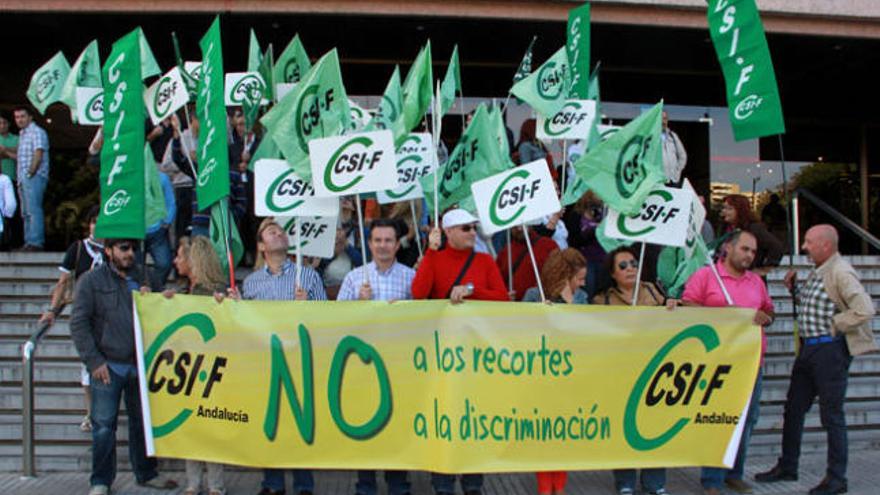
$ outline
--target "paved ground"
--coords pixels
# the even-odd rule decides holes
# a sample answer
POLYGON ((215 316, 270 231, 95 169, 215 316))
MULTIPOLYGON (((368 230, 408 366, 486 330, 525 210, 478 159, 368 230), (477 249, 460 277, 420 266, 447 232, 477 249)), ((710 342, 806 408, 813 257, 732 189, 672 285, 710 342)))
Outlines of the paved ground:
MULTIPOLYGON (((71 495, 86 494, 88 490, 88 477, 86 473, 42 473, 38 478, 26 479, 14 473, 0 473, 0 495, 71 495)), ((880 450, 851 452, 850 456, 849 477, 849 493, 855 495, 880 495, 880 450)), ((791 495, 808 493, 809 489, 820 481, 824 472, 825 457, 814 455, 802 459, 800 481, 779 483, 770 485, 755 485, 755 494, 791 495)), ((570 474, 566 494, 571 495, 614 495, 610 472, 580 472, 570 474)), ((487 495, 524 495, 537 493, 533 474, 488 475, 484 492, 487 495)), ((355 476, 352 472, 319 472, 316 476, 316 495, 350 495, 354 493, 355 476)), ((671 494, 701 494, 698 469, 677 469, 669 471, 667 488, 671 494)), ((229 495, 254 495, 258 490, 261 476, 256 471, 234 471, 225 473, 229 495)), ((122 473, 117 479, 113 494, 148 495, 169 495, 179 493, 182 489, 169 492, 144 489, 136 486, 130 473, 122 473)), ((411 474, 411 479, 414 483, 414 495, 427 495, 431 494, 428 475, 421 473, 411 474)), ((750 480, 754 472, 763 470, 772 465, 775 459, 765 458, 755 458, 748 461, 747 476, 750 480)), ((182 482, 183 472, 172 472, 172 476, 182 482)))

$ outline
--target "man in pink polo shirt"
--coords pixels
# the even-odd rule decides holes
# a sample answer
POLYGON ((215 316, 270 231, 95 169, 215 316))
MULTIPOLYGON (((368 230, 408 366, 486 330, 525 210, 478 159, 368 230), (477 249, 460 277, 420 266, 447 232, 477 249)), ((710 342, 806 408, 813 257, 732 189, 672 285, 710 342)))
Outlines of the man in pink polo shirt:
MULTIPOLYGON (((761 326, 762 338, 761 365, 766 347, 766 339, 763 328, 773 322, 774 309, 767 288, 761 277, 749 270, 757 252, 757 241, 754 235, 747 231, 736 231, 724 245, 726 255, 715 266, 731 300, 730 304, 710 266, 705 266, 693 274, 686 283, 682 299, 684 305, 711 307, 731 306, 756 309, 755 324, 761 326)), ((752 493, 752 488, 742 479, 747 448, 752 430, 758 419, 762 384, 762 370, 759 368, 745 423, 735 464, 732 470, 720 468, 702 468, 701 481, 706 495, 719 495, 723 483, 738 493, 752 493)))

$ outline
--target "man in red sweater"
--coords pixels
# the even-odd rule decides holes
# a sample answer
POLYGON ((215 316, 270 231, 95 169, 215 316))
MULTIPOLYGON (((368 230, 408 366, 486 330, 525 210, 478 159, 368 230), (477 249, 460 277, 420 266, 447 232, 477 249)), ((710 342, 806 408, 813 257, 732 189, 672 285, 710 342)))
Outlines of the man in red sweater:
MULTIPOLYGON (((441 220, 448 244, 441 250, 441 233, 437 227, 429 235, 429 246, 419 266, 412 284, 412 299, 448 299, 454 304, 462 303, 465 299, 480 300, 509 301, 507 291, 497 267, 489 255, 474 252, 477 219, 465 210, 455 209, 446 213, 441 220)), ((432 484, 436 495, 453 495, 455 491, 455 475, 432 473, 432 484)), ((482 494, 483 474, 466 474, 461 477, 462 491, 467 495, 478 495, 482 494)))
MULTIPOLYGON (((528 250, 522 228, 518 226, 511 229, 511 244, 503 248, 496 259, 496 263, 506 283, 508 275, 508 259, 512 259, 513 273, 513 286, 511 290, 515 292, 515 300, 520 301, 529 288, 537 286, 535 273, 528 250), (508 257, 508 250, 512 253, 508 257)), ((544 263, 551 253, 559 248, 555 241, 547 237, 536 234, 531 227, 527 227, 539 274, 544 263)))

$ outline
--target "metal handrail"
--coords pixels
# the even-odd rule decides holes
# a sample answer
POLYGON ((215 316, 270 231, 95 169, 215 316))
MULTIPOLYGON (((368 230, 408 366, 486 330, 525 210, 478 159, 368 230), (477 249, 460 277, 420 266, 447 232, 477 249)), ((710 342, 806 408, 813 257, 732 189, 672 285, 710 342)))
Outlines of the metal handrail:
POLYGON ((794 221, 793 236, 794 248, 792 252, 797 252, 800 244, 799 239, 799 229, 798 200, 801 195, 808 200, 815 206, 830 216, 836 221, 846 227, 858 236, 864 241, 871 245, 876 249, 880 250, 880 240, 855 222, 845 216, 837 210, 808 190, 803 188, 798 188, 794 191, 792 202, 794 213, 794 221))
MULTIPOLYGON (((35 463, 34 428, 34 395, 33 360, 36 350, 42 338, 53 325, 47 322, 39 325, 22 346, 22 458, 23 476, 30 477, 36 476, 35 463)), ((66 305, 62 303, 52 310, 56 320, 66 305)))

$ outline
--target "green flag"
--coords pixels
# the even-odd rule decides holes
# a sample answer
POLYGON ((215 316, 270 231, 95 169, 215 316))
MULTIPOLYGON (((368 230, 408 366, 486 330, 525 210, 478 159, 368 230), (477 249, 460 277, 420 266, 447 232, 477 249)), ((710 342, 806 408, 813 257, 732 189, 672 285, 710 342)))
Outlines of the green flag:
POLYGON ((583 5, 570 11, 568 21, 566 50, 571 69, 571 82, 570 97, 580 99, 589 99, 590 51, 590 3, 588 2, 583 5))
POLYGON ((546 116, 552 116, 562 108, 568 96, 570 84, 570 72, 565 46, 559 50, 536 71, 513 85, 510 92, 527 103, 540 114, 546 116))
POLYGON ((58 51, 53 57, 42 66, 32 75, 29 87, 26 94, 31 103, 41 114, 45 113, 45 109, 54 102, 61 101, 63 87, 70 72, 70 67, 68 62, 62 52, 58 51))
POLYGON ((399 146, 408 137, 408 131, 405 126, 403 111, 403 96, 400 78, 399 67, 395 66, 393 73, 387 84, 381 100, 375 114, 365 130, 387 129, 391 130, 395 141, 395 146, 399 146))
POLYGON ((406 132, 410 131, 418 125, 430 106, 433 94, 433 79, 431 49, 430 39, 420 51, 407 74, 402 88, 404 101, 403 112, 406 132))
POLYGON ((470 187, 473 182, 503 171, 514 166, 499 144, 497 130, 492 124, 489 113, 485 105, 481 104, 477 109, 470 124, 445 163, 434 172, 419 179, 423 188, 428 207, 432 212, 434 205, 434 174, 436 174, 439 206, 440 212, 456 203, 461 207, 474 212, 475 208, 470 187))
POLYGON ((441 116, 447 112, 452 107, 457 93, 461 92, 461 81, 458 48, 456 44, 452 53, 447 71, 441 84, 440 93, 440 112, 441 116))
POLYGON ((71 110, 71 114, 74 122, 76 122, 76 87, 102 87, 101 70, 97 40, 93 40, 86 47, 78 57, 64 82, 59 100, 68 106, 71 110))
POLYGON ((194 77, 185 69, 185 65, 181 53, 178 40, 175 32, 172 32, 172 36, 173 46, 175 54, 176 64, 178 67, 189 95, 189 100, 192 101, 197 98, 198 84, 198 80, 194 77))
POLYGON ((274 80, 276 84, 281 83, 298 83, 311 67, 311 62, 297 33, 293 38, 281 54, 274 66, 274 80))
POLYGON ((166 216, 166 211, 164 193, 162 188, 157 164, 156 163, 150 146, 147 143, 144 147, 144 180, 145 202, 145 226, 148 227, 162 221, 166 216))
POLYGON ((138 40, 141 56, 141 80, 145 79, 149 77, 161 74, 161 70, 154 56, 150 46, 140 26, 136 30, 138 34, 138 40))
POLYGON ((253 154, 251 159, 248 163, 248 170, 254 171, 254 164, 261 159, 278 159, 282 158, 281 154, 273 139, 265 136, 260 142, 253 154))
POLYGON ((730 119, 735 139, 738 141, 785 133, 785 126, 773 64, 758 9, 754 0, 708 0, 708 22, 711 37, 724 75, 730 119))
POLYGON ((198 177, 196 183, 197 204, 203 210, 230 194, 227 136, 227 116, 224 104, 224 74, 219 16, 217 16, 206 33, 200 41, 200 46, 203 58, 196 105, 196 110, 200 124, 198 158, 198 177))
POLYGON ((242 101, 242 109, 245 121, 245 127, 247 131, 252 130, 259 114, 262 105, 261 104, 264 99, 270 101, 274 100, 272 88, 272 61, 273 57, 272 50, 272 45, 270 44, 266 52, 261 58, 258 68, 258 72, 264 82, 263 86, 258 86, 245 97, 242 101))
POLYGON ((576 174, 610 207, 623 214, 634 215, 639 212, 642 204, 652 189, 665 180, 660 139, 662 106, 662 101, 625 126, 607 140, 599 144, 573 164, 576 174))
POLYGON ((507 129, 504 120, 504 116, 500 107, 493 105, 489 110, 489 121, 494 131, 498 144, 500 153, 508 163, 507 166, 511 167, 515 166, 510 159, 510 151, 511 143, 508 142, 507 129))
POLYGON ((337 51, 333 49, 322 57, 310 70, 291 92, 286 95, 275 107, 264 115, 260 121, 267 129, 266 138, 273 139, 284 157, 298 176, 307 181, 311 181, 311 170, 309 158, 308 142, 313 139, 340 135, 349 126, 350 112, 346 92, 342 81, 337 51))
POLYGON ((533 36, 513 78, 513 82, 516 83, 526 78, 531 73, 532 69, 533 47, 538 36, 533 36))
POLYGON ((274 73, 274 58, 273 45, 270 43, 262 58, 257 71, 261 76, 265 83, 265 94, 262 96, 269 101, 274 101, 275 86, 274 73))
POLYGON ((249 45, 247 67, 247 72, 257 72, 262 61, 261 50, 255 33, 253 29, 250 30, 249 45))
POLYGON ((587 95, 587 99, 597 100, 597 106, 601 98, 600 93, 599 74, 601 63, 602 62, 598 62, 590 75, 589 80, 587 95))
POLYGON ((143 239, 145 235, 145 173, 144 169, 145 143, 144 124, 146 117, 141 76, 141 54, 138 30, 134 30, 115 42, 102 70, 104 94, 115 95, 112 102, 104 106, 104 144, 101 149, 100 191, 101 207, 95 233, 98 238, 124 238, 143 239))
POLYGON ((663 248, 658 258, 657 265, 657 278, 666 290, 668 298, 680 298, 687 280, 698 270, 709 263, 711 259, 711 250, 705 243, 701 235, 697 234, 693 252, 691 256, 687 256, 684 248, 668 246, 663 248))
POLYGON ((608 253, 622 246, 630 246, 634 242, 626 240, 612 238, 605 236, 605 228, 607 221, 607 216, 598 224, 595 230, 595 235, 597 240, 604 251, 608 253))
POLYGON ((233 267, 237 265, 244 253, 244 247, 237 228, 231 218, 228 206, 228 198, 224 198, 211 206, 209 230, 209 237, 214 249, 218 256, 222 267, 227 277, 229 276, 229 253, 226 246, 232 253, 232 259, 233 267), (228 231, 229 237, 226 236, 228 231))

